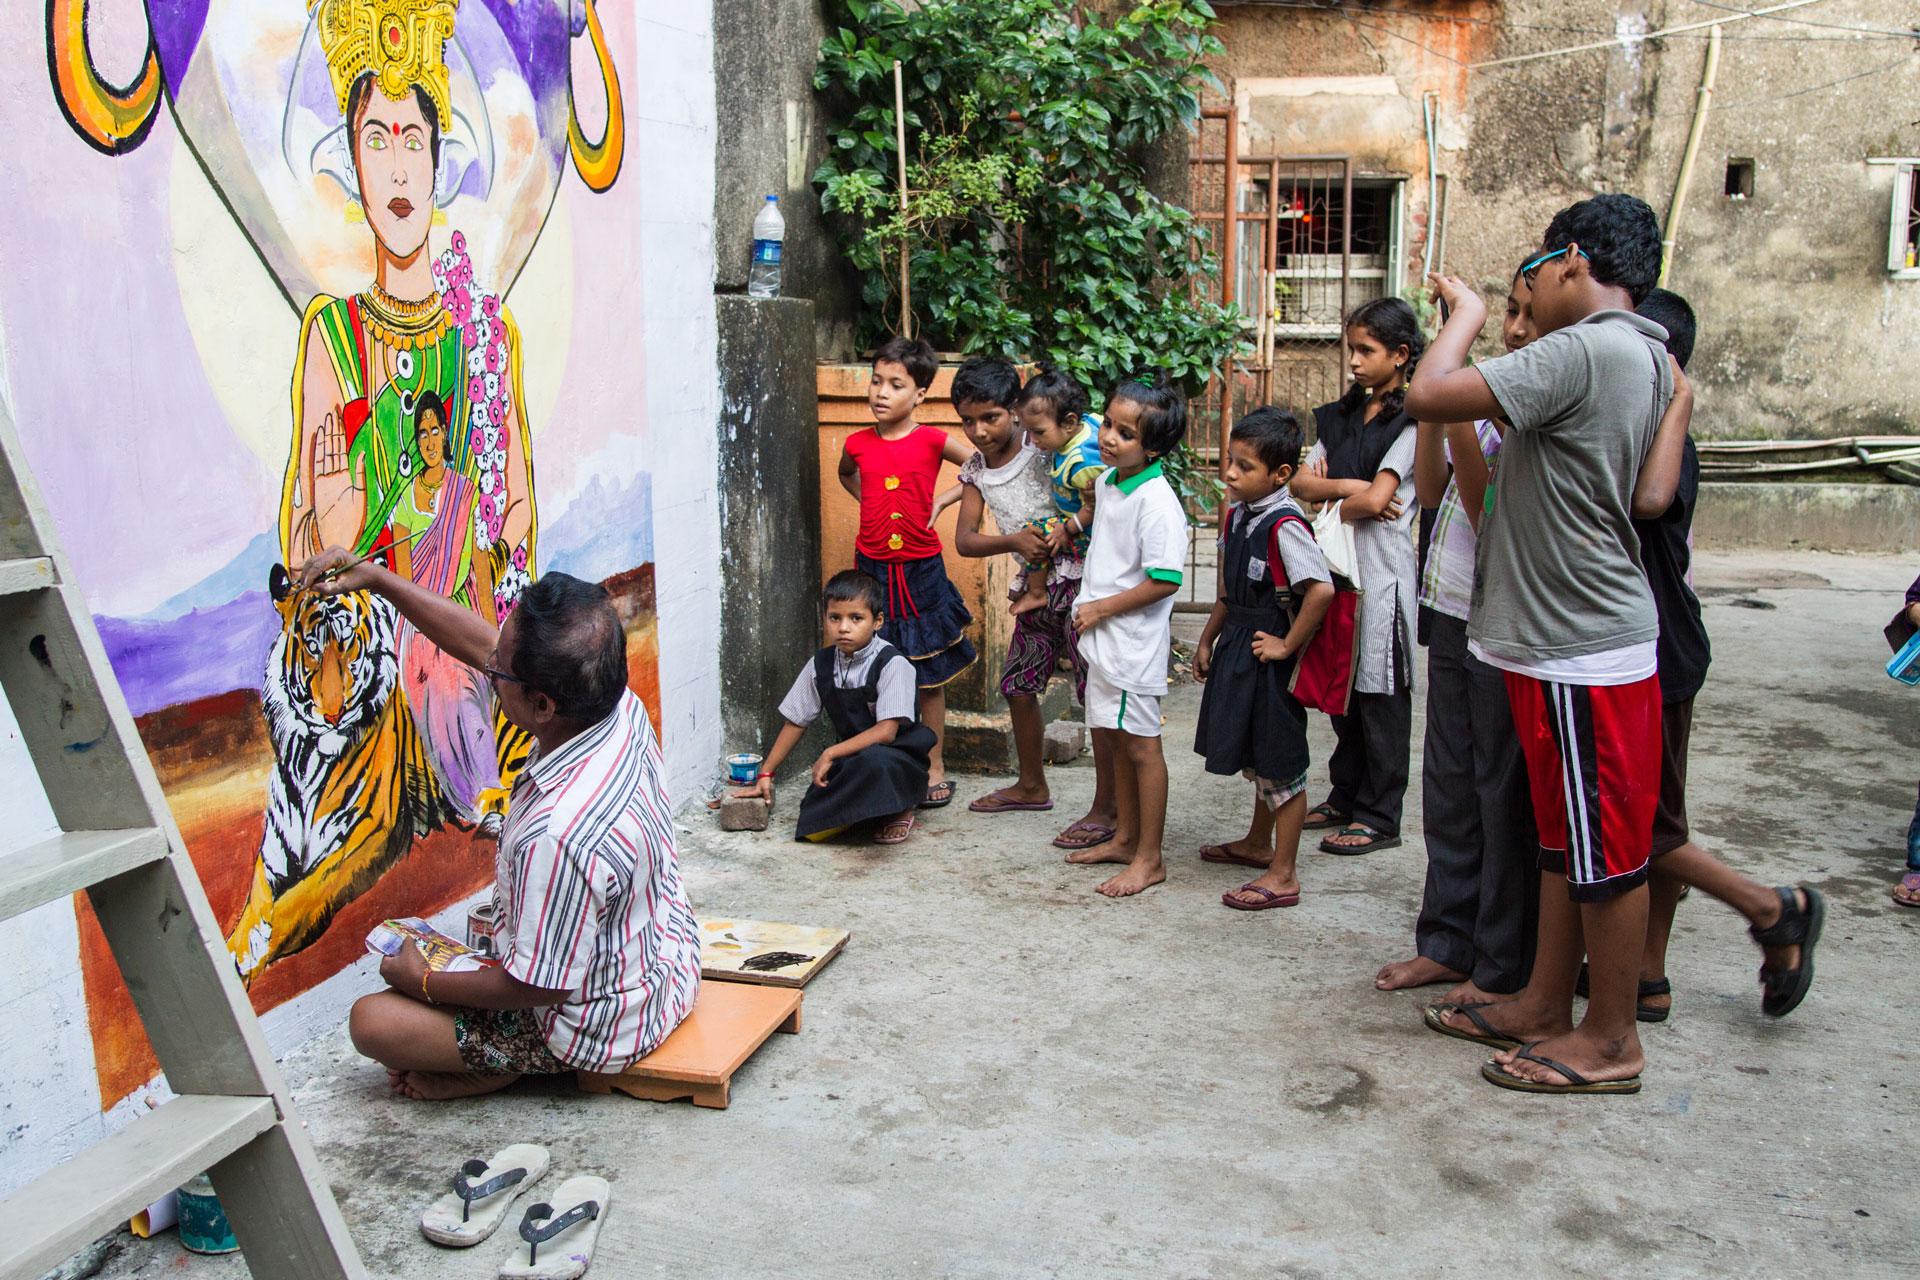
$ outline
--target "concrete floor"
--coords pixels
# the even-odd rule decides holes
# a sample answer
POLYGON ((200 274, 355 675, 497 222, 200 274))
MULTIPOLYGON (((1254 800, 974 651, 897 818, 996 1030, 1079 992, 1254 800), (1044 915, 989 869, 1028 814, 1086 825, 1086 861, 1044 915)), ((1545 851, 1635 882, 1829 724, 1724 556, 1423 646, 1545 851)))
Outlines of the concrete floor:
MULTIPOLYGON (((495 1275, 504 1240, 461 1255, 425 1243, 417 1215, 462 1160, 512 1141, 546 1142, 559 1172, 590 1171, 612 1178, 616 1193, 593 1274, 605 1277, 1249 1277, 1508 1272, 1582 1275, 1912 1275, 1920 1202, 1914 1192, 1916 1064, 1909 997, 1920 918, 1889 903, 1920 762, 1915 696, 1885 678, 1881 629, 1915 568, 1910 560, 1810 554, 1703 554, 1697 572, 1718 661, 1696 712, 1691 807, 1699 842, 1759 879, 1820 885, 1832 904, 1813 994, 1780 1023, 1759 1014, 1755 951, 1729 911, 1697 895, 1682 907, 1671 967, 1677 994, 1673 1021, 1647 1030, 1646 1090, 1636 1098, 1551 1099, 1501 1092, 1480 1081, 1478 1048, 1422 1029, 1418 1008, 1436 992, 1377 994, 1369 982, 1380 963, 1408 954, 1422 879, 1417 781, 1404 848, 1357 859, 1303 854, 1304 903, 1286 912, 1230 913, 1217 896, 1246 876, 1196 861, 1194 847, 1236 832, 1250 803, 1246 785, 1204 775, 1188 748, 1200 691, 1182 686, 1169 699, 1171 879, 1142 898, 1113 903, 1090 892, 1104 871, 1066 866, 1046 841, 1091 793, 1088 765, 1056 770, 1057 813, 971 817, 975 779, 902 850, 794 845, 777 833, 721 835, 696 816, 683 853, 697 910, 850 927, 854 940, 808 991, 805 1032, 773 1040, 741 1071, 729 1111, 595 1097, 540 1083, 464 1104, 398 1102, 339 1034, 313 1043, 286 1066, 358 1243, 374 1275, 422 1280, 495 1275)), ((170 1235, 121 1253, 104 1276, 239 1277, 241 1262, 183 1257, 170 1235)), ((1322 765, 1330 740, 1319 722, 1313 752, 1322 765)))

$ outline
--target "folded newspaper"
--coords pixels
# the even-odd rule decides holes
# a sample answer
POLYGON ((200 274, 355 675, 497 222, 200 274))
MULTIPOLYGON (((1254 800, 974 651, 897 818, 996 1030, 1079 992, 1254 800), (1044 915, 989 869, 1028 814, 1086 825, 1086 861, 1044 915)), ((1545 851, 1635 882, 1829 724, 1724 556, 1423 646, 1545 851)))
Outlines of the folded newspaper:
POLYGON ((387 919, 367 935, 366 944, 370 953, 386 956, 397 955, 408 940, 415 942, 425 959, 430 971, 465 972, 491 966, 494 962, 481 954, 445 935, 420 918, 387 919))

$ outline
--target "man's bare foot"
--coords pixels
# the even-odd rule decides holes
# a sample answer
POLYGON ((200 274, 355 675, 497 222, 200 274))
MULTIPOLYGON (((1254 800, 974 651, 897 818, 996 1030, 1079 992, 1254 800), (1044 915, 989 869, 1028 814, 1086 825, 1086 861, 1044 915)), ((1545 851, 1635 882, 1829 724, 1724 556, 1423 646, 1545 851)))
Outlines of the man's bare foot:
MULTIPOLYGON (((1557 1016, 1519 1000, 1498 1001, 1493 1007, 1475 1011, 1500 1035, 1524 1043, 1565 1036, 1572 1030, 1571 1010, 1561 1010, 1557 1016)), ((1469 1038, 1485 1038, 1482 1029, 1458 1009, 1448 1009, 1440 1018, 1446 1025, 1467 1034, 1469 1038)))
POLYGON ((1096 887, 1096 892, 1112 898, 1132 896, 1164 881, 1166 877, 1162 860, 1158 855, 1151 858, 1135 858, 1127 868, 1096 887))
POLYGON ((1626 1080, 1640 1075, 1646 1062, 1636 1033, 1615 1042, 1578 1029, 1533 1043, 1530 1036, 1521 1047, 1496 1053, 1493 1059, 1513 1075, 1544 1084, 1573 1084, 1563 1074, 1540 1063, 1521 1058, 1522 1049, 1539 1057, 1562 1063, 1591 1082, 1626 1080))
MULTIPOLYGON (((1417 956, 1412 959, 1387 964, 1378 971, 1374 980, 1376 988, 1385 991, 1420 987, 1444 982, 1461 983, 1465 981, 1466 975, 1423 956, 1417 956)), ((1454 1002, 1450 996, 1447 1002, 1454 1002)))
POLYGON ((1509 1002, 1517 999, 1518 993, 1494 993, 1483 990, 1470 980, 1466 980, 1448 991, 1441 999, 1441 1003, 1460 1004, 1491 1004, 1509 1002))
POLYGON ((418 1071, 397 1072, 389 1070, 390 1081, 398 1095, 416 1100, 445 1100, 486 1094, 505 1088, 519 1078, 518 1073, 444 1072, 418 1071))
POLYGON ((1070 852, 1065 857, 1066 862, 1078 864, 1090 864, 1106 862, 1131 863, 1134 859, 1134 846, 1131 840, 1124 842, 1117 836, 1102 843, 1070 852))

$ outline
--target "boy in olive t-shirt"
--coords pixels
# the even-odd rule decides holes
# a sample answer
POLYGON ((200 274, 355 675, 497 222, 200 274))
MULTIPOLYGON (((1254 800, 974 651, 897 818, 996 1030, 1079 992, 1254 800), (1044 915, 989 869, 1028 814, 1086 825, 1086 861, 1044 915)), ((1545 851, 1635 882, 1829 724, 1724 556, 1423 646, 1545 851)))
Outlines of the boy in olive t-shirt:
POLYGON ((1630 517, 1635 482, 1674 387, 1661 327, 1633 313, 1655 285, 1662 254, 1660 225, 1648 204, 1631 196, 1604 193, 1559 212, 1523 274, 1541 338, 1519 351, 1467 367, 1467 351, 1487 317, 1474 290, 1455 277, 1433 279, 1451 318, 1431 345, 1407 394, 1407 411, 1422 420, 1455 422, 1497 416, 1511 424, 1481 526, 1469 627, 1470 652, 1503 671, 1529 774, 1541 846, 1542 883, 1536 960, 1529 984, 1512 1000, 1486 1006, 1431 1005, 1425 1019, 1435 1031, 1504 1049, 1482 1072, 1495 1085, 1528 1092, 1637 1093, 1644 1059, 1636 1028, 1637 981, 1648 913, 1648 857, 1659 784, 1661 697, 1656 668, 1657 617, 1630 517), (1572 1023, 1572 1000, 1583 948, 1590 961, 1591 1004, 1578 1028, 1572 1023))

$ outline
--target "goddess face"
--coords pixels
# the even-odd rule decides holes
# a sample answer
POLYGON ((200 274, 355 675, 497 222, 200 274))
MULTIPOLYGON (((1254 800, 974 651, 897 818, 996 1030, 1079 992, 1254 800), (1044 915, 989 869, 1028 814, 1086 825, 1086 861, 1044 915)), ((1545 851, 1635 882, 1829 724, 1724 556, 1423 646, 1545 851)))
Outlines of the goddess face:
POLYGON ((359 114, 352 143, 355 172, 366 217, 377 239, 391 256, 410 260, 425 246, 432 220, 435 169, 432 125, 422 110, 417 93, 396 102, 375 89, 365 93, 365 105, 359 114))

